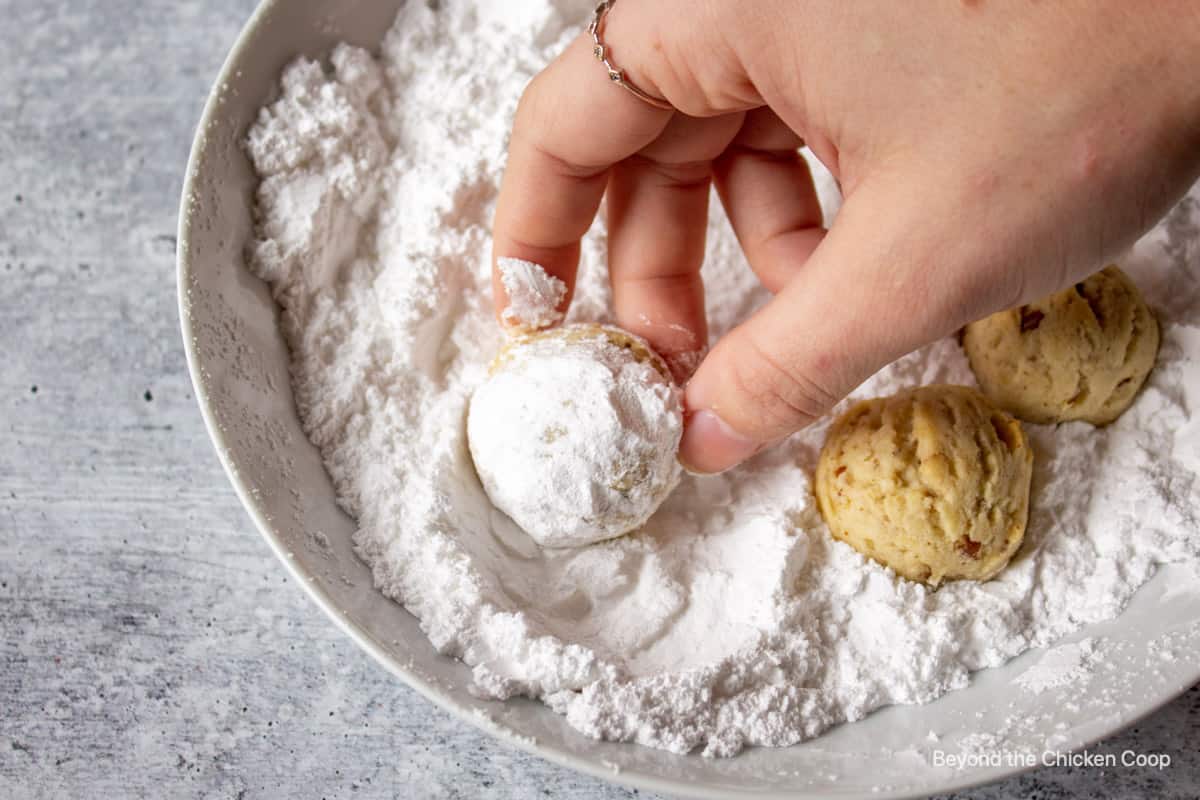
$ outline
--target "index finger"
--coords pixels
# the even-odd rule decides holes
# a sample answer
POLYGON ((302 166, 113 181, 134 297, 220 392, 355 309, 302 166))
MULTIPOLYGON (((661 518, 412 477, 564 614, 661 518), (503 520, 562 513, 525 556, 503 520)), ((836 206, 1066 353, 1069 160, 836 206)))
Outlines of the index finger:
POLYGON ((653 107, 611 83, 605 70, 594 60, 591 38, 584 33, 528 85, 517 109, 493 227, 493 294, 498 315, 509 303, 495 263, 498 258, 515 258, 539 264, 551 275, 563 281, 569 289, 563 304, 568 304, 575 281, 581 239, 592 224, 607 184, 610 168, 657 139, 674 112, 653 107))

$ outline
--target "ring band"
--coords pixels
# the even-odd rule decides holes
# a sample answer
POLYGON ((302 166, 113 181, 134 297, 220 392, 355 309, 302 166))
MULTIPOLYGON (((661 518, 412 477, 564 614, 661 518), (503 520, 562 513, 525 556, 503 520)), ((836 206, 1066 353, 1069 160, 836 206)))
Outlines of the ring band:
POLYGON ((673 106, 667 101, 655 97, 643 91, 627 79, 623 70, 619 69, 609 58, 608 49, 602 40, 602 32, 607 14, 614 4, 616 0, 604 0, 596 8, 588 29, 593 41, 593 54, 606 69, 611 82, 623 88, 640 100, 656 108, 667 110, 674 110, 673 106))

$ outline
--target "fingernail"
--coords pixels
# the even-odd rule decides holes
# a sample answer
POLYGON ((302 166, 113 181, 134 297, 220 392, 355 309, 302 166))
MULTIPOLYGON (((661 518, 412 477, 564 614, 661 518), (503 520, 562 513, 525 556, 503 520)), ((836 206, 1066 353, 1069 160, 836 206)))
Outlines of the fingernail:
POLYGON ((696 474, 715 474, 730 469, 756 453, 763 446, 737 432, 711 410, 704 409, 688 415, 679 449, 678 460, 687 471, 696 474))

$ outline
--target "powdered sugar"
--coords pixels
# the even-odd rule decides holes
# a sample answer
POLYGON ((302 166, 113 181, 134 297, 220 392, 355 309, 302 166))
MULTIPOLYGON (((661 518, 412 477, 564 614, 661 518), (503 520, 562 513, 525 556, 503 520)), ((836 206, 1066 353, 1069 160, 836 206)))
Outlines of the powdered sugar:
MULTIPOLYGON (((407 3, 377 62, 353 47, 334 51, 331 74, 307 61, 288 68, 280 101, 264 112, 247 145, 263 180, 258 196, 259 240, 250 248, 254 271, 273 282, 292 352, 296 403, 311 439, 320 447, 341 502, 358 520, 357 546, 382 591, 415 613, 434 646, 472 666, 478 692, 495 698, 525 693, 542 699, 587 735, 726 756, 749 744, 788 745, 890 703, 919 703, 966 684, 968 675, 1117 613, 1162 562, 1199 563, 1200 425, 1194 416, 1200 385, 1194 354, 1200 350, 1200 190, 1123 263, 1162 318, 1163 342, 1159 363, 1131 411, 1103 431, 1083 424, 1028 428, 1036 453, 1032 512, 1026 544, 1003 575, 987 584, 953 583, 934 592, 895 577, 828 536, 811 498, 810 478, 826 425, 818 424, 725 476, 687 477, 640 532, 573 550, 542 550, 491 506, 471 466, 464 426, 469 400, 503 339, 490 310, 489 230, 510 119, 523 86, 580 28, 587 2, 483 4, 443 0, 435 12, 423 3, 407 3)), ((717 337, 766 300, 715 202, 704 272, 711 329, 717 337)), ((956 343, 943 341, 898 361, 855 393, 860 398, 932 381, 973 382, 956 343)), ((602 225, 583 241, 580 274, 568 320, 610 320, 602 225)))
POLYGON ((1016 683, 1022 688, 1039 694, 1048 690, 1071 684, 1077 684, 1089 674, 1091 667, 1098 656, 1095 639, 1088 637, 1077 642, 1059 645, 1047 651, 1036 664, 1018 677, 1016 683))
POLYGON ((540 265, 514 258, 498 258, 497 264, 508 299, 508 303, 501 316, 506 323, 518 327, 537 329, 551 326, 561 321, 564 315, 557 310, 566 295, 566 285, 560 280, 548 274, 540 265))

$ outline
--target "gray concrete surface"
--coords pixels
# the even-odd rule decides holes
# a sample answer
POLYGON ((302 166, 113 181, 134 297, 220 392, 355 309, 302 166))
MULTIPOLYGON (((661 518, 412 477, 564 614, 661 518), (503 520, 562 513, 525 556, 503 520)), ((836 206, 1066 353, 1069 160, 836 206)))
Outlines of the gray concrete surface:
MULTIPOLYGON (((210 83, 254 1, 80 0, 70 3, 0 1, 0 797, 196 797, 617 798, 637 795, 506 748, 437 709, 369 661, 291 584, 241 509, 210 447, 191 390, 177 327, 173 257, 177 201, 192 131, 210 83)), ((1099 749, 1169 752, 1176 762, 1168 771, 1047 769, 963 796, 977 798, 1200 797, 1200 690, 1194 690, 1099 749)))

